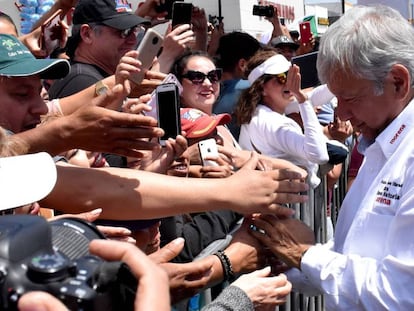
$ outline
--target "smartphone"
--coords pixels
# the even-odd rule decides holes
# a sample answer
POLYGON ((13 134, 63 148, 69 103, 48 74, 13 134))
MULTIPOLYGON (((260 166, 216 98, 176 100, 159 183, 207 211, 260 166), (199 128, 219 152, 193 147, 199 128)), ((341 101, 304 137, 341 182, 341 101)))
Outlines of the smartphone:
POLYGON ((318 52, 314 52, 308 53, 292 57, 291 63, 298 65, 300 69, 301 79, 301 88, 303 89, 320 85, 317 69, 317 65, 316 67, 317 62, 318 52))
POLYGON ((173 28, 178 25, 187 24, 191 24, 192 11, 193 5, 192 7, 192 3, 179 2, 175 2, 173 3, 172 14, 172 26, 173 28))
MULTIPOLYGON (((152 110, 148 112, 144 112, 146 116, 150 116, 157 119, 157 114, 156 95, 156 89, 153 90, 151 94, 151 98, 147 103, 147 105, 151 106, 152 110)), ((161 84, 172 83, 176 84, 178 88, 179 95, 181 95, 183 88, 181 84, 174 74, 170 73, 164 78, 164 79, 161 83, 161 84)))
POLYGON ((272 17, 274 16, 275 10, 274 12, 274 7, 270 5, 268 6, 257 5, 253 5, 253 7, 252 14, 257 16, 272 17))
POLYGON ((60 15, 62 14, 62 9, 59 9, 51 16, 41 25, 40 46, 41 49, 46 51, 49 56, 54 50, 60 46, 60 40, 62 36, 62 27, 60 23, 61 19, 60 15))
POLYGON ((302 22, 299 24, 300 38, 301 43, 309 43, 311 40, 313 35, 311 31, 311 25, 309 21, 304 21, 306 22, 302 22))
POLYGON ((149 28, 146 32, 142 40, 139 44, 137 50, 139 53, 138 58, 142 63, 141 67, 141 71, 130 76, 130 80, 137 84, 141 83, 144 77, 147 70, 149 70, 154 60, 161 48, 163 42, 163 38, 155 29, 149 28))
POLYGON ((218 166, 217 162, 213 160, 206 160, 206 158, 216 157, 220 156, 218 154, 218 150, 217 146, 216 141, 213 137, 209 139, 203 140, 198 143, 199 153, 200 151, 200 157, 204 166, 218 166))
POLYGON ((167 19, 171 19, 172 17, 172 11, 173 3, 176 2, 182 2, 185 0, 165 0, 164 3, 161 3, 155 7, 156 12, 159 13, 167 12, 167 15, 164 17, 167 19))
POLYGON ((165 143, 170 137, 175 139, 177 135, 181 134, 180 104, 180 100, 178 88, 176 84, 172 83, 162 84, 156 87, 156 92, 157 112, 158 126, 164 130, 165 134, 160 139, 160 144, 165 147, 165 143))

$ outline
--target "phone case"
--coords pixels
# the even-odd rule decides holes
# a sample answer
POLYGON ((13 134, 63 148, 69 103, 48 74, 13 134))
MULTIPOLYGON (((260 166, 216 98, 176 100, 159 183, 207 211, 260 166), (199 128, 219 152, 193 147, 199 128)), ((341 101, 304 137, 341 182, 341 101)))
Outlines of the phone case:
POLYGON ((312 37, 311 26, 309 21, 307 21, 299 24, 300 35, 300 39, 302 43, 307 43, 311 41, 312 37))
POLYGON ((130 80, 137 84, 141 83, 144 78, 146 72, 151 66, 153 62, 154 58, 158 53, 161 47, 163 42, 163 38, 158 32, 151 28, 149 28, 146 32, 142 40, 139 44, 137 50, 139 53, 138 58, 142 63, 141 67, 141 71, 130 76, 130 80))
MULTIPOLYGON (((157 118, 157 114, 156 95, 156 89, 154 89, 151 94, 151 98, 147 103, 147 105, 151 106, 152 110, 148 112, 145 112, 145 115, 150 116, 154 118, 157 118)), ((179 95, 181 95, 183 88, 181 84, 173 73, 169 73, 160 84, 175 83, 178 89, 179 95)))
POLYGON ((211 160, 206 160, 207 157, 218 157, 218 151, 216 142, 214 138, 210 138, 210 139, 203 140, 198 143, 199 150, 200 152, 200 156, 202 160, 203 164, 203 166, 218 166, 218 162, 211 160))
POLYGON ((60 8, 41 25, 41 29, 40 44, 41 49, 45 50, 49 56, 54 50, 60 46, 61 26, 59 23, 61 20, 61 16, 62 11, 60 8))
POLYGON ((156 91, 157 112, 158 126, 164 130, 165 134, 160 139, 160 144, 164 146, 165 142, 169 138, 173 138, 175 139, 177 135, 181 134, 180 104, 178 87, 173 83, 160 84, 162 85, 157 86, 156 91))
POLYGON ((173 28, 178 25, 187 24, 191 24, 192 10, 192 5, 191 3, 179 2, 175 2, 173 3, 172 14, 172 26, 173 28))

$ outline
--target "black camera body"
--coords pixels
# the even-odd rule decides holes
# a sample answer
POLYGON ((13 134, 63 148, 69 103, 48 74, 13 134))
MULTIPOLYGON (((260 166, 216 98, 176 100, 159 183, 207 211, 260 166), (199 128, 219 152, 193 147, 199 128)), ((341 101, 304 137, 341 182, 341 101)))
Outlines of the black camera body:
POLYGON ((275 13, 274 7, 270 5, 268 6, 257 5, 253 5, 253 10, 252 14, 257 16, 272 17, 274 16, 274 11, 275 13))
MULTIPOLYGON (((133 310, 137 282, 126 264, 119 262, 108 262, 98 257, 88 254, 72 260, 54 246, 52 240, 52 225, 43 218, 38 216, 21 215, 0 216, 0 310, 17 310, 18 299, 24 294, 30 291, 45 291, 59 299, 70 310, 133 310)), ((79 226, 80 220, 73 220, 73 228, 79 226)), ((76 248, 76 245, 71 245, 67 249, 76 248)))

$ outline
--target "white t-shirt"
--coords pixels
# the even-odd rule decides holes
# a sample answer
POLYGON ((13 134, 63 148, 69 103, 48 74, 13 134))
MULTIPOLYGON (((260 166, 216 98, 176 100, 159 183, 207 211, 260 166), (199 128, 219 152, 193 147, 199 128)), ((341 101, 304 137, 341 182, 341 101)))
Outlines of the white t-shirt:
POLYGON ((254 150, 260 153, 271 157, 284 159, 292 162, 307 169, 311 186, 315 187, 321 182, 317 176, 318 164, 325 164, 329 159, 326 143, 327 139, 323 132, 311 103, 308 101, 299 105, 300 113, 303 121, 304 131, 304 135, 300 126, 292 119, 282 114, 275 112, 265 105, 259 104, 256 109, 250 123, 242 125, 239 140, 239 144, 243 149, 254 150))

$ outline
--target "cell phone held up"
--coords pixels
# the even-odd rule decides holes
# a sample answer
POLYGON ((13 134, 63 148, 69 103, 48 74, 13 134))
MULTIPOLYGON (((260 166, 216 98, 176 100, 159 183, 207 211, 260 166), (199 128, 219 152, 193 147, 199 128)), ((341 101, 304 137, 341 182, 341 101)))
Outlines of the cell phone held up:
POLYGON ((172 15, 172 10, 174 1, 175 2, 182 2, 185 0, 166 0, 162 3, 161 3, 155 7, 156 12, 159 13, 167 12, 167 15, 164 17, 167 19, 171 19, 172 15))
POLYGON ((141 61, 141 72, 135 73, 130 76, 130 80, 137 84, 140 84, 144 78, 146 71, 149 70, 153 63, 154 59, 157 55, 160 50, 163 43, 163 38, 155 29, 149 28, 146 32, 142 40, 139 44, 137 50, 139 53, 137 59, 141 61))
POLYGON ((56 49, 60 46, 62 35, 61 15, 62 11, 60 8, 41 25, 41 32, 39 45, 42 50, 45 50, 48 56, 56 49))
POLYGON ((274 7, 270 5, 268 6, 257 5, 253 5, 253 9, 252 14, 257 16, 272 17, 273 17, 275 12, 274 7))
POLYGON ((312 35, 311 29, 311 25, 309 21, 304 21, 306 22, 301 22, 299 25, 300 36, 300 40, 302 44, 305 43, 309 43, 312 39, 313 33, 312 35))
POLYGON ((213 160, 208 159, 210 158, 217 157, 219 156, 216 141, 213 137, 209 139, 203 140, 198 143, 199 153, 200 151, 200 157, 202 161, 203 166, 218 166, 217 162, 213 160))
POLYGON ((175 139, 177 135, 181 134, 180 104, 180 100, 178 86, 174 83, 168 83, 157 86, 156 91, 157 115, 158 122, 158 126, 164 130, 164 135, 160 139, 160 144, 165 147, 165 142, 170 138, 175 139))
POLYGON ((175 2, 173 3, 172 14, 172 26, 173 28, 179 25, 186 24, 191 24, 192 12, 193 7, 191 3, 179 2, 175 2))

